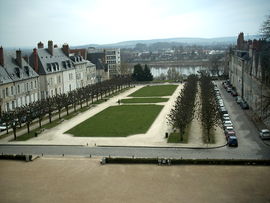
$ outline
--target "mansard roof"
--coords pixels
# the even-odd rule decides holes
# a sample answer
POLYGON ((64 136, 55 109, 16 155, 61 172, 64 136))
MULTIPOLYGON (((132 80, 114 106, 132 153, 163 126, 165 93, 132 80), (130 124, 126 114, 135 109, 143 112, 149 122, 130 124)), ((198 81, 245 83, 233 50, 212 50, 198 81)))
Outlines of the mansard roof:
POLYGON ((28 63, 22 58, 21 57, 22 62, 21 66, 17 63, 16 58, 16 54, 13 52, 9 51, 5 51, 4 54, 4 66, 0 66, 0 84, 2 80, 2 84, 5 83, 13 82, 30 79, 36 77, 38 77, 38 75, 28 63))
MULTIPOLYGON (((67 57, 61 48, 54 48, 53 51, 53 55, 50 54, 48 50, 49 49, 37 49, 38 56, 39 60, 39 68, 38 66, 39 71, 38 71, 40 75, 55 73, 55 72, 59 72, 75 68, 72 62, 69 57, 67 57)), ((33 53, 31 56, 31 60, 33 60, 33 53)))

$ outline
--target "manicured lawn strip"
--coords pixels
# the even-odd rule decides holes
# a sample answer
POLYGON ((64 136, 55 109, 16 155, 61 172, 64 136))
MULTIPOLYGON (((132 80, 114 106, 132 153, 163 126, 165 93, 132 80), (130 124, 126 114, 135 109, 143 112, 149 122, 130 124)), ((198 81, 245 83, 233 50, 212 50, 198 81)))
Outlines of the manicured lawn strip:
POLYGON ((153 103, 166 102, 170 99, 167 98, 134 98, 130 99, 123 99, 122 98, 121 103, 153 103))
POLYGON ((124 137, 135 134, 146 133, 149 128, 163 107, 164 106, 158 105, 122 105, 120 106, 116 106, 110 107, 83 122, 71 129, 66 132, 75 136, 82 137, 124 137))
POLYGON ((179 132, 175 132, 170 134, 168 138, 167 143, 188 143, 188 137, 190 129, 190 125, 188 125, 185 133, 183 136, 183 141, 180 141, 180 136, 179 132))
POLYGON ((214 130, 210 131, 210 142, 208 142, 208 138, 206 130, 203 129, 203 142, 206 144, 215 144, 215 132, 217 131, 214 130))
POLYGON ((177 87, 177 85, 156 85, 152 86, 146 86, 138 90, 130 95, 128 96, 133 97, 154 97, 165 96, 169 96, 173 94, 177 87))
POLYGON ((171 133, 169 136, 168 141, 166 142, 171 143, 188 143, 188 136, 186 132, 183 136, 183 141, 180 141, 180 137, 179 133, 171 133))

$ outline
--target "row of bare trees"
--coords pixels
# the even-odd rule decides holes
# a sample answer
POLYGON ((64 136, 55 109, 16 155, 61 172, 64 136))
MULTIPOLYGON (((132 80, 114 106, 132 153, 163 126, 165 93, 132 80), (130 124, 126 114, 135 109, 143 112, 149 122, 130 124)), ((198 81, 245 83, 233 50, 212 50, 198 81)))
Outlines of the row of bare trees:
POLYGON ((187 78, 187 82, 186 82, 177 99, 173 108, 168 116, 168 121, 172 126, 177 128, 179 131, 180 136, 180 140, 183 141, 183 136, 188 125, 190 124, 194 117, 195 108, 196 104, 195 101, 197 90, 197 83, 198 79, 196 75, 191 75, 187 78))
POLYGON ((220 123, 220 117, 218 109, 218 106, 216 102, 215 97, 214 85, 212 81, 211 82, 211 77, 205 73, 203 73, 202 75, 201 73, 200 84, 200 100, 201 110, 199 114, 200 119, 202 123, 203 128, 206 132, 208 141, 209 143, 211 141, 211 137, 210 134, 213 129, 214 131, 215 126, 219 125, 220 123))
POLYGON ((73 107, 75 112, 78 105, 82 108, 84 102, 88 107, 90 102, 92 103, 117 92, 121 90, 126 87, 130 87, 132 81, 130 76, 120 76, 115 78, 91 85, 86 86, 69 92, 65 94, 60 94, 37 101, 21 107, 19 107, 11 111, 2 112, 0 119, 1 123, 5 123, 6 127, 6 132, 9 133, 9 127, 12 127, 14 134, 14 138, 16 141, 16 130, 18 126, 22 127, 22 124, 26 124, 28 133, 30 132, 30 126, 33 120, 38 119, 40 129, 42 126, 42 121, 47 115, 50 123, 52 122, 52 117, 54 112, 57 111, 59 119, 61 119, 61 112, 64 108, 68 116, 70 107, 73 107))

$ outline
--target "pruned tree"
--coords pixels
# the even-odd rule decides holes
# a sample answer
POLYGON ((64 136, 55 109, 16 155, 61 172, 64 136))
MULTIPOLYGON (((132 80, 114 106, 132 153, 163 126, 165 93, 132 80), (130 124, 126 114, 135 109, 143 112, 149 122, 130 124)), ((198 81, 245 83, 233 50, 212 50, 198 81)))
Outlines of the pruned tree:
POLYGON ((171 110, 171 111, 167 118, 169 123, 174 127, 178 128, 179 130, 180 137, 180 141, 183 141, 183 136, 188 125, 193 119, 194 118, 195 106, 195 101, 197 89, 197 77, 194 75, 192 75, 188 77, 187 81, 184 86, 184 87, 181 91, 179 96, 178 96, 174 106, 171 110))
POLYGON ((218 107, 216 101, 215 102, 214 86, 209 75, 203 74, 201 76, 200 83, 200 87, 201 93, 200 97, 201 105, 201 111, 199 114, 200 119, 202 123, 202 125, 205 130, 207 134, 208 142, 212 141, 211 140, 210 134, 213 129, 218 125, 220 124, 220 116, 218 111, 218 107))

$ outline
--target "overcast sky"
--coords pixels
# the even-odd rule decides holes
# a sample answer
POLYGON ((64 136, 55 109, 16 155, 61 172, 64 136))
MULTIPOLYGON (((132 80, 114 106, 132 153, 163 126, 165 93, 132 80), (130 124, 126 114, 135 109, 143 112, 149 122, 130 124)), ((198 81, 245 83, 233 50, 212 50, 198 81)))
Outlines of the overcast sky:
POLYGON ((209 38, 214 37, 235 36, 241 31, 247 34, 258 34, 260 27, 266 16, 270 14, 270 0, 0 0, 0 46, 8 47, 9 46, 21 47, 26 46, 36 46, 37 42, 42 41, 46 44, 48 40, 53 40, 55 43, 60 45, 66 42, 71 45, 94 44, 104 44, 130 40, 157 39, 161 38, 182 37, 204 37, 209 38))

